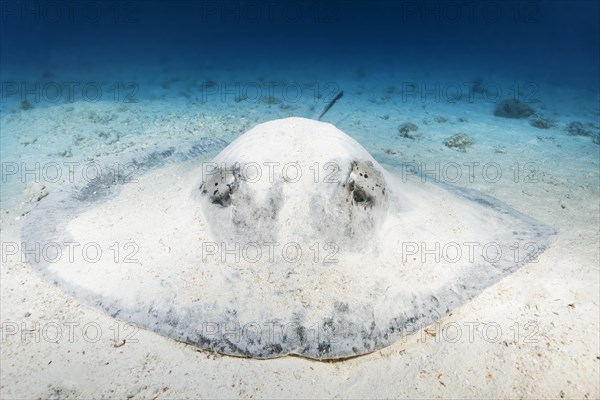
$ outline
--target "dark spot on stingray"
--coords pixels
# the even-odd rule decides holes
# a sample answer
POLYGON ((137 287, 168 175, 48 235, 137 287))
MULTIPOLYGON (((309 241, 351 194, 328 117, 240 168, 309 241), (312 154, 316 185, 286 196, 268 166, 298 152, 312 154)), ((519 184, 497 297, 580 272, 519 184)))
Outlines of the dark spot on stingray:
POLYGON ((230 205, 231 204, 231 200, 229 195, 225 196, 216 198, 212 200, 212 204, 220 205, 222 207, 226 207, 230 205))
POLYGON ((332 318, 328 318, 323 321, 323 328, 326 330, 332 329, 333 327, 333 320, 332 318))
POLYGON ((318 345, 318 350, 319 354, 324 354, 329 353, 329 352, 331 348, 330 344, 325 342, 323 342, 318 345))
POLYGON ((301 326, 300 326, 296 329, 296 333, 300 342, 303 343, 305 338, 305 328, 301 326))
POLYGON ((103 171, 101 175, 94 179, 90 180, 86 186, 81 189, 78 193, 73 196, 74 199, 84 202, 92 202, 100 200, 108 196, 117 190, 116 186, 119 184, 119 179, 112 170, 107 171, 103 171))
POLYGON ((227 145, 229 143, 223 139, 207 138, 202 138, 200 142, 195 144, 178 154, 180 156, 181 160, 185 160, 207 154, 215 149, 221 148, 227 145))
POLYGON ((334 304, 334 309, 335 311, 340 313, 344 313, 348 312, 349 308, 348 304, 346 302, 342 302, 336 301, 334 304))
POLYGON ((281 345, 277 344, 270 344, 267 348, 268 354, 279 354, 283 352, 283 348, 281 345))
POLYGON ((495 205, 487 200, 482 198, 476 198, 475 201, 480 204, 493 208, 495 208, 495 205))

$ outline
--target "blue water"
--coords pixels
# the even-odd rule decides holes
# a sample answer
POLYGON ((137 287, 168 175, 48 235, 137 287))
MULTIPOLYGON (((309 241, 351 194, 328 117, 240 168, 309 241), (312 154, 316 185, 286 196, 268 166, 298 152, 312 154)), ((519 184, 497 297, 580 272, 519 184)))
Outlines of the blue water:
POLYGON ((290 70, 289 79, 298 78, 293 73, 308 70, 331 78, 361 67, 365 73, 396 73, 418 70, 433 76, 463 76, 466 70, 474 77, 485 78, 491 74, 504 74, 510 78, 541 79, 585 87, 597 91, 599 86, 600 14, 598 1, 425 2, 409 1, 357 1, 353 2, 319 1, 264 2, 248 1, 93 1, 71 2, 41 1, 3 1, 1 20, 2 80, 12 79, 23 70, 49 75, 68 70, 62 77, 76 79, 88 72, 111 68, 133 69, 140 74, 162 63, 200 72, 208 66, 215 69, 250 71, 261 66, 274 73, 283 68, 290 70))

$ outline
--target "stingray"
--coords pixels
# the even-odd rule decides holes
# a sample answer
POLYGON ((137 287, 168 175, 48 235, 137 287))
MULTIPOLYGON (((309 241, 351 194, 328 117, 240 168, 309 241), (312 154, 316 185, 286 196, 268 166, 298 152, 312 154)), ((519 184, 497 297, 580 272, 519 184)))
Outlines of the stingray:
POLYGON ((317 359, 338 359, 374 352, 442 318, 506 276, 539 257, 554 239, 556 230, 483 193, 402 173, 401 165, 383 167, 359 143, 331 124, 302 118, 287 118, 260 124, 227 145, 219 139, 203 139, 186 148, 146 149, 97 162, 94 177, 80 178, 45 197, 28 216, 22 229, 23 251, 34 268, 79 301, 119 319, 200 348, 229 355, 257 358, 297 355, 317 359))

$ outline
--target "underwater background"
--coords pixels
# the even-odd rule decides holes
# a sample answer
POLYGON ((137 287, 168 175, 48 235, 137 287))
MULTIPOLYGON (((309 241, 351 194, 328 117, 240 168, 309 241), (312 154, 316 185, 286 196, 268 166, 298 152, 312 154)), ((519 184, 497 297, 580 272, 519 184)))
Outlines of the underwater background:
MULTIPOLYGON (((537 84, 549 83, 568 85, 597 93, 599 81, 599 3, 594 1, 490 1, 478 2, 456 1, 281 1, 185 1, 2 1, 1 37, 3 82, 24 78, 93 79, 95 74, 111 74, 114 79, 129 78, 139 85, 139 99, 150 89, 151 82, 146 82, 144 74, 155 73, 154 86, 161 86, 163 80, 182 78, 209 79, 218 70, 260 75, 266 81, 272 78, 292 80, 304 78, 308 70, 322 81, 333 81, 343 86, 350 78, 379 76, 384 84, 384 77, 410 77, 419 72, 432 80, 470 77, 471 81, 498 77, 537 84)), ((15 96, 11 86, 3 88, 3 102, 15 96)), ((386 83, 399 85, 390 79, 386 83)))
POLYGON ((176 63, 202 74, 208 63, 214 68, 251 71, 260 67, 281 68, 309 69, 331 78, 360 66, 369 74, 420 70, 432 74, 461 74, 468 72, 484 78, 496 73, 517 75, 523 79, 550 79, 592 89, 598 88, 599 4, 594 1, 492 1, 477 2, 457 1, 281 1, 187 1, 64 1, 3 1, 2 6, 2 66, 5 74, 21 68, 66 69, 73 73, 82 73, 91 68, 138 68, 141 73, 165 63, 176 63))
MULTIPOLYGON (((230 398, 252 393, 259 397, 281 397, 285 387, 290 398, 343 397, 455 397, 568 398, 598 398, 600 247, 600 1, 17 1, 0 1, 0 158, 1 162, 0 219, 2 241, 20 242, 20 230, 30 211, 51 192, 65 185, 72 167, 139 149, 186 146, 208 136, 228 143, 261 122, 292 116, 315 118, 343 91, 343 95, 322 118, 358 140, 387 169, 408 165, 432 179, 479 190, 558 230, 558 240, 539 263, 533 263, 485 293, 444 322, 494 321, 507 333, 516 322, 535 321, 542 338, 539 342, 436 342, 427 333, 366 357, 328 365, 294 358, 265 363, 207 356, 146 332, 140 333, 144 346, 115 347, 107 340, 95 344, 2 342, 2 361, 17 360, 1 370, 1 397, 153 397, 164 394, 197 399, 200 386, 207 397, 230 398), (135 383, 122 383, 123 370, 127 372, 135 383), (161 384, 173 379, 167 392, 161 384)), ((113 323, 111 318, 80 305, 37 276, 17 255, 2 262, 1 321, 65 321, 113 323)))

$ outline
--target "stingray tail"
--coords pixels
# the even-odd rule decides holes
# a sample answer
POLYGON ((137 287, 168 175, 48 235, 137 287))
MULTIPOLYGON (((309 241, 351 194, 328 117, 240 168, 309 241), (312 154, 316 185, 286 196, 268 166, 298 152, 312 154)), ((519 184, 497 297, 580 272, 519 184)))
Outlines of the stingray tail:
POLYGON ((329 102, 321 113, 318 117, 317 120, 321 120, 321 119, 330 109, 343 95, 344 93, 342 89, 330 102, 329 102))

